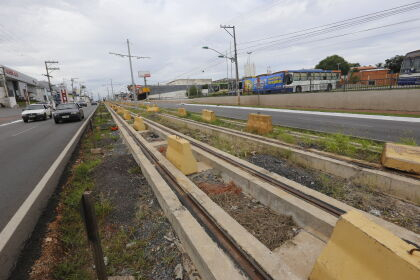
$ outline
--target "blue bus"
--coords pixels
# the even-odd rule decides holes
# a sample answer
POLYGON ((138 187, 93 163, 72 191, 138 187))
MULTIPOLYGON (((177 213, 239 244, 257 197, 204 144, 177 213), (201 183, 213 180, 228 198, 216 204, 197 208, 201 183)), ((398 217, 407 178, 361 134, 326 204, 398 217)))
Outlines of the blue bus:
POLYGON ((341 77, 341 72, 333 70, 307 69, 300 70, 290 70, 278 72, 271 74, 265 74, 254 77, 245 77, 242 82, 243 88, 243 92, 246 93, 262 94, 300 92, 323 91, 330 91, 335 89, 341 77))
POLYGON ((399 77, 398 81, 398 85, 420 85, 420 50, 419 50, 407 53, 402 63, 399 77))

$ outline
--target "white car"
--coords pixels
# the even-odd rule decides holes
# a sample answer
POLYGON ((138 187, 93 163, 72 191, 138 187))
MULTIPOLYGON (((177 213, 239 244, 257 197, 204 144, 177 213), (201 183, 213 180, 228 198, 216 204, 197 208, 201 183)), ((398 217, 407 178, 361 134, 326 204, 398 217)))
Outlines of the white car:
POLYGON ((45 120, 52 117, 52 112, 51 107, 45 104, 31 104, 22 111, 22 118, 24 122, 28 122, 30 120, 45 120))

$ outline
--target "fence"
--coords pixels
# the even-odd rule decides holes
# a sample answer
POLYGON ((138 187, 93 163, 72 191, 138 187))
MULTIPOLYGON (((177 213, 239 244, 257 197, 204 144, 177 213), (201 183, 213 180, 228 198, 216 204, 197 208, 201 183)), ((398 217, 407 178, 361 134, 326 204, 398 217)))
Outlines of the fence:
POLYGON ((361 80, 354 83, 349 82, 351 81, 344 80, 337 83, 337 87, 335 91, 353 91, 374 90, 378 90, 401 89, 420 88, 420 84, 406 85, 398 85, 398 79, 394 78, 387 78, 383 79, 377 79, 361 80))

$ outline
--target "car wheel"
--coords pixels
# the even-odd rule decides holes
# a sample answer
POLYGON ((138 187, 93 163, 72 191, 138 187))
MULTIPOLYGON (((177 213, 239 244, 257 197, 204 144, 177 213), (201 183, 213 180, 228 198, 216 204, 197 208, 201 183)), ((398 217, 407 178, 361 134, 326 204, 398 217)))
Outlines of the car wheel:
POLYGON ((50 113, 49 117, 51 120, 52 116, 52 113, 50 113))
POLYGON ((57 125, 59 122, 59 120, 55 119, 54 120, 57 125))
POLYGON ((44 113, 44 118, 42 119, 47 120, 47 115, 48 114, 44 113))
POLYGON ((28 123, 28 119, 24 119, 22 120, 26 123, 28 123))
POLYGON ((330 84, 328 84, 327 89, 327 91, 331 91, 332 89, 332 85, 330 84))
POLYGON ((296 92, 299 93, 303 92, 302 91, 302 90, 301 86, 297 86, 296 88, 296 92))

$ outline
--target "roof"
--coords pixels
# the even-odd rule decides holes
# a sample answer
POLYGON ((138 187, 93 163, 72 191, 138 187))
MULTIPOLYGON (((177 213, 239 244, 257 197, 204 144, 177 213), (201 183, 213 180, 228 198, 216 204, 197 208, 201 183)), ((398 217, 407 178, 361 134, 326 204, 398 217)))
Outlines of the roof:
POLYGON ((420 50, 415 50, 417 51, 413 51, 406 54, 406 57, 411 57, 420 56, 420 50))

